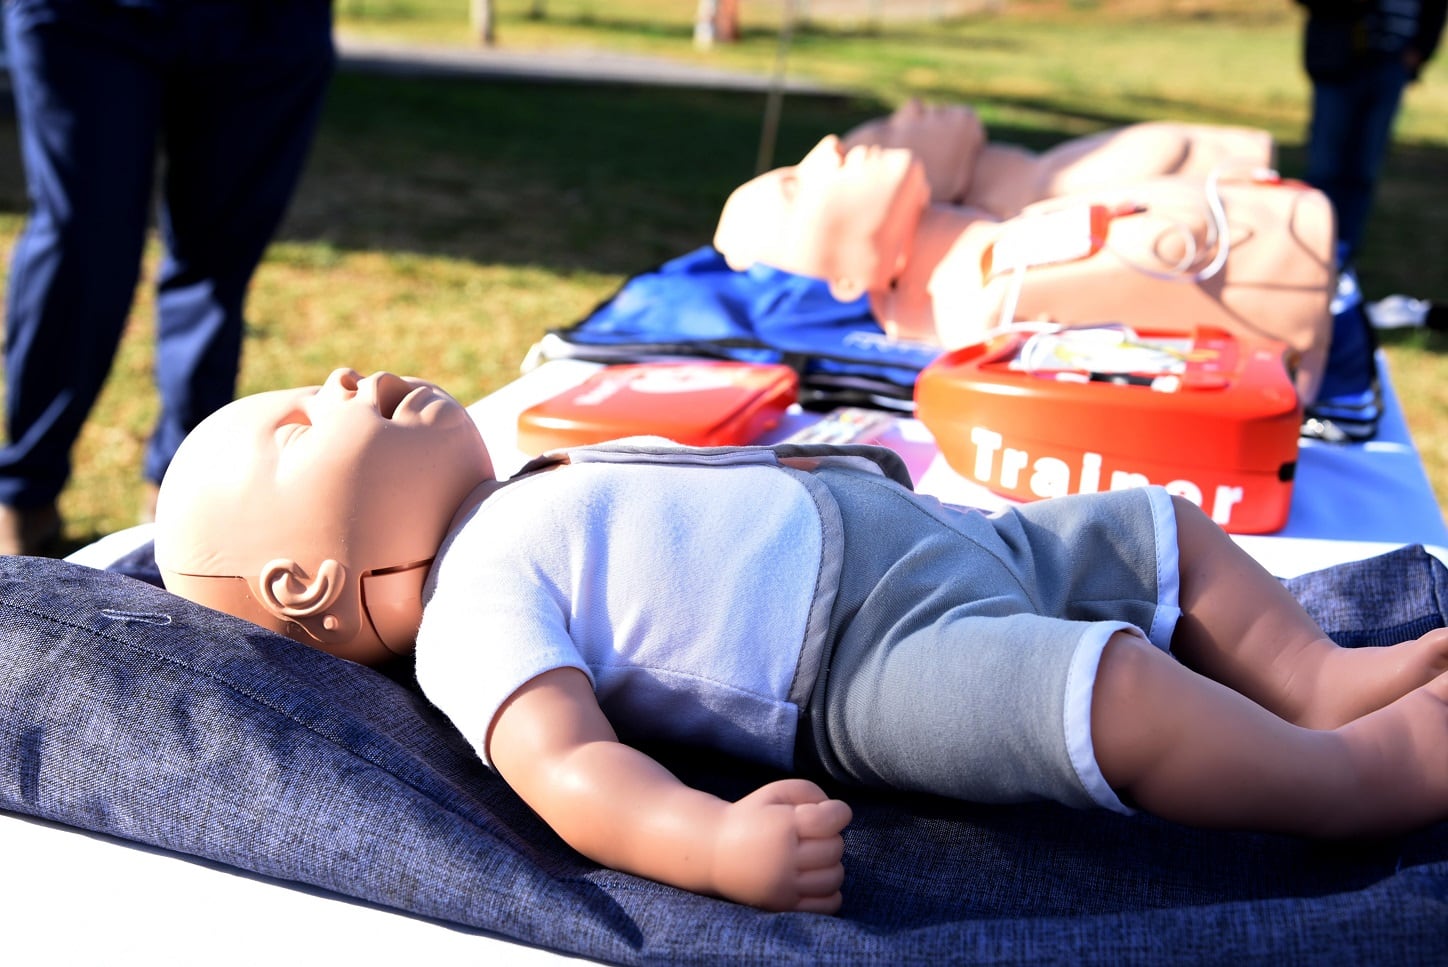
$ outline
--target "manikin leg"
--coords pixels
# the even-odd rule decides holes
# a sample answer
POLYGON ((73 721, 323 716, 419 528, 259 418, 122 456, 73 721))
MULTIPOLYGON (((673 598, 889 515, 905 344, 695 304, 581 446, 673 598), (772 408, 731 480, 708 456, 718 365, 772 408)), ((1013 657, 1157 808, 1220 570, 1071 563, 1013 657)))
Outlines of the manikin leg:
POLYGON ((1293 725, 1226 686, 1193 672, 1137 636, 1119 632, 1108 645, 1099 668, 1092 710, 1093 743, 1103 775, 1124 799, 1166 819, 1201 826, 1256 829, 1322 836, 1369 835, 1421 826, 1448 816, 1448 675, 1440 676, 1384 707, 1337 729, 1319 731, 1293 725))
POLYGON ((1335 728, 1386 705, 1448 670, 1448 629, 1441 629, 1417 639, 1387 648, 1341 648, 1328 639, 1287 590, 1192 504, 1176 499, 1182 617, 1173 640, 1172 651, 1185 665, 1239 692, 1283 718, 1311 728, 1335 728))

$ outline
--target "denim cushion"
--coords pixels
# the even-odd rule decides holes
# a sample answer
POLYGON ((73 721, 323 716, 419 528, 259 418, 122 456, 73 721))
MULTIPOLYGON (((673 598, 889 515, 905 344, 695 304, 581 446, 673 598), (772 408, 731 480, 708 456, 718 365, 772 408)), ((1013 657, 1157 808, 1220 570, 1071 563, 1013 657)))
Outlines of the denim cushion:
MULTIPOLYGON (((849 790, 856 818, 847 831, 846 904, 840 917, 768 914, 601 869, 568 849, 480 764, 464 741, 417 692, 405 662, 381 672, 353 665, 197 606, 129 577, 50 560, 4 557, 0 572, 0 808, 99 831, 562 951, 622 963, 736 963, 742 960, 1142 963, 1191 960, 1219 962, 1444 962, 1448 947, 1448 824, 1403 837, 1347 844, 1188 829, 1156 820, 1050 806, 988 807, 849 790)), ((1445 582, 1441 565, 1419 551, 1405 551, 1341 573, 1303 579, 1292 586, 1335 627, 1442 625, 1445 582), (1392 592, 1366 594, 1366 616, 1349 612, 1369 578, 1392 592)), ((728 760, 655 749, 687 781, 734 796, 771 777, 728 760)))
POLYGON ((1448 569, 1419 546, 1409 546, 1376 558, 1345 564, 1296 577, 1283 582, 1305 606, 1320 625, 1337 643, 1349 647, 1391 644, 1415 638, 1444 625, 1448 609, 1448 569))

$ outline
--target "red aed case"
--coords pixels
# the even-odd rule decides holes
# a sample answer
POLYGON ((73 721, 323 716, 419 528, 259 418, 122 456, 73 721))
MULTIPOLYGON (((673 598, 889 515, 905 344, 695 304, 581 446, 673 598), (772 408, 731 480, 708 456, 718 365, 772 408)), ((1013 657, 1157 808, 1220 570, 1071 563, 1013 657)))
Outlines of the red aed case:
POLYGON ((1191 331, 1134 331, 1121 325, 1036 332, 1016 331, 946 354, 923 371, 915 387, 916 412, 953 470, 999 494, 1021 500, 1156 484, 1199 505, 1230 533, 1266 533, 1282 528, 1288 516, 1301 420, 1300 406, 1286 362, 1287 346, 1274 340, 1244 338, 1207 326, 1191 331))
POLYGON ((550 449, 596 443, 634 435, 658 435, 683 444, 702 446, 732 445, 752 442, 775 425, 798 396, 797 374, 789 366, 725 361, 670 361, 606 366, 575 387, 521 412, 518 419, 518 446, 523 451, 534 455, 550 449))

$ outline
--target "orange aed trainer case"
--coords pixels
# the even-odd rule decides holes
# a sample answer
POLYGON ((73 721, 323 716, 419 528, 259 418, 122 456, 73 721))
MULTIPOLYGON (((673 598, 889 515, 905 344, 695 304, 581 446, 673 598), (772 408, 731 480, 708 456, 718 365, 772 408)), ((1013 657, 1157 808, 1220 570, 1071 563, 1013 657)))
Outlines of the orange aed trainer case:
POLYGON ((634 435, 658 435, 686 445, 713 446, 750 443, 777 424, 787 408, 796 401, 799 386, 795 372, 785 365, 726 361, 663 361, 603 367, 573 388, 520 412, 518 420, 518 447, 526 453, 535 455, 553 448, 591 444, 634 435))
POLYGON ((1022 500, 1156 484, 1199 505, 1230 533, 1266 533, 1282 528, 1288 517, 1301 421, 1299 401, 1286 362, 1288 346, 1272 340, 1240 337, 1216 328, 1168 331, 1133 330, 1117 325, 1036 332, 1016 331, 946 354, 923 371, 915 387, 916 415, 932 433, 943 456, 955 471, 1001 495, 1022 500))

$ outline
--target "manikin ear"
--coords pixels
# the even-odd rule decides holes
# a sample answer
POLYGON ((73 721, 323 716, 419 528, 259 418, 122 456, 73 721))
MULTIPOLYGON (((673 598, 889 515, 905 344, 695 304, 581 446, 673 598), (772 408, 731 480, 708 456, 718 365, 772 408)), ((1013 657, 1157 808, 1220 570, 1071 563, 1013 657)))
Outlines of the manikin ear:
POLYGON ((347 572, 343 564, 331 559, 323 560, 313 576, 292 559, 271 560, 261 570, 258 581, 259 601, 264 608, 279 618, 295 622, 303 627, 316 639, 323 642, 350 639, 356 632, 353 608, 335 609, 347 588, 347 572), (348 614, 338 615, 337 610, 345 610, 348 614))

